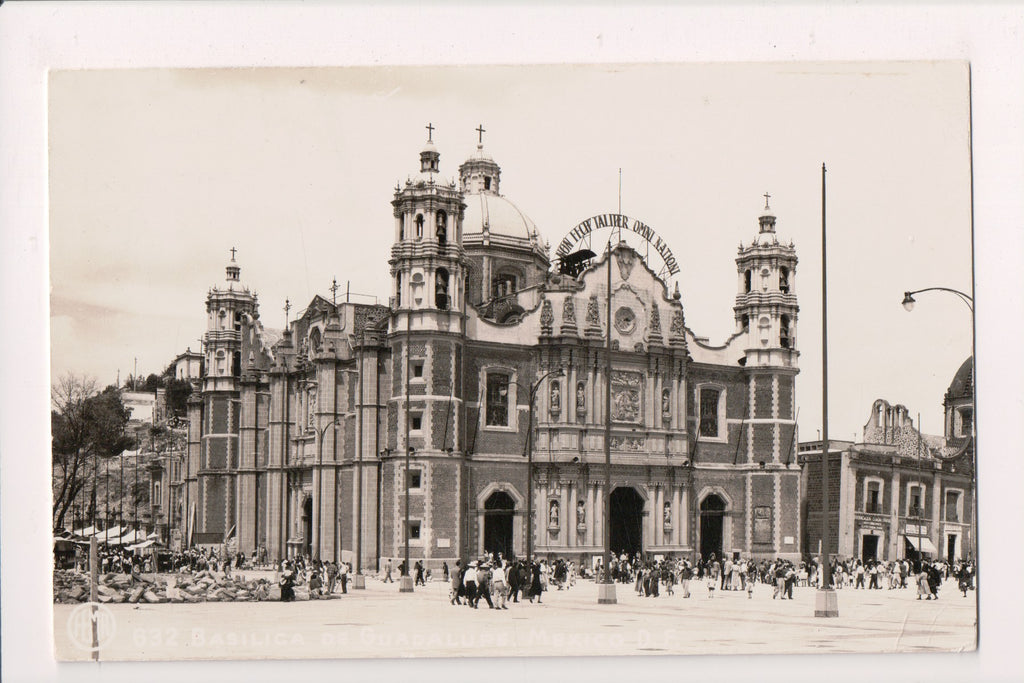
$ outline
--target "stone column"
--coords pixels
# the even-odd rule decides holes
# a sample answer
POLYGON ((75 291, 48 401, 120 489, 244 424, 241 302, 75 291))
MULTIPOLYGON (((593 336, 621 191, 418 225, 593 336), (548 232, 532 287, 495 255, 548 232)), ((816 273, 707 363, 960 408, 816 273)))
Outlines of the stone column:
POLYGON ((889 483, 890 518, 889 527, 889 540, 888 544, 889 550, 889 560, 902 559, 904 553, 902 551, 904 542, 900 532, 899 519, 900 488, 901 486, 901 472, 896 468, 889 483))
POLYGON ((943 558, 945 551, 940 527, 941 513, 941 493, 942 489, 941 484, 941 476, 937 470, 934 474, 932 490, 933 492, 930 518, 931 522, 930 537, 936 548, 936 559, 943 558))
POLYGON ((585 543, 588 547, 594 545, 596 519, 595 510, 595 485, 592 483, 588 483, 586 497, 586 534, 585 543))
POLYGON ((654 522, 655 514, 652 508, 654 507, 656 494, 654 490, 648 489, 648 498, 645 502, 645 516, 642 528, 642 546, 645 550, 651 548, 655 542, 654 529, 654 522))
POLYGON ((593 534, 594 545, 600 547, 603 551, 604 535, 604 487, 602 482, 595 485, 595 494, 592 524, 594 529, 593 534))
POLYGON ((570 548, 574 548, 577 544, 576 542, 577 534, 576 506, 577 496, 577 484, 574 482, 569 491, 569 506, 565 511, 565 522, 567 533, 566 545, 570 548))
POLYGON ((570 519, 569 508, 569 484, 563 482, 559 498, 560 511, 559 518, 559 537, 560 545, 564 548, 568 546, 570 542, 569 539, 571 532, 569 523, 570 519))
POLYGON ((672 520, 673 524, 672 539, 672 544, 678 546, 682 544, 682 528, 685 521, 682 519, 680 502, 681 490, 681 486, 677 484, 672 487, 672 520))
POLYGON ((652 519, 654 535, 654 546, 664 546, 663 504, 663 489, 660 484, 654 486, 654 503, 651 515, 652 519))
POLYGON ((537 489, 534 502, 534 513, 535 517, 534 532, 534 543, 533 543, 535 554, 541 546, 546 547, 548 535, 546 530, 548 525, 548 481, 537 482, 537 489))

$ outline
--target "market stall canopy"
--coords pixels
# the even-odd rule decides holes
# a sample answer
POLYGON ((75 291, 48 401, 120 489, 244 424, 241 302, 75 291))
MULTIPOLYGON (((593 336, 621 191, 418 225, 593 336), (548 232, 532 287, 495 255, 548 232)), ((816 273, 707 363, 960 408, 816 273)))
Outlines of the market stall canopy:
POLYGON ((136 530, 132 530, 127 532, 118 538, 110 540, 107 544, 114 545, 128 545, 140 542, 146 538, 144 532, 136 530))
POLYGON ((121 535, 127 531, 128 527, 115 526, 105 530, 92 534, 101 543, 109 543, 121 537, 121 535))
POLYGON ((933 554, 937 554, 937 549, 928 537, 921 537, 906 535, 905 537, 915 550, 921 551, 933 554))

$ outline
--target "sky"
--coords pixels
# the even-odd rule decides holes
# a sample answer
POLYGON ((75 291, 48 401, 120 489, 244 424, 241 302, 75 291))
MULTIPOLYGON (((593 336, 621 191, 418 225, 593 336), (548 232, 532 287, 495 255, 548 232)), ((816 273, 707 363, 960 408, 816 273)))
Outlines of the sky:
POLYGON ((316 293, 327 296, 333 278, 363 301, 388 300, 393 188, 416 170, 430 122, 444 177, 457 177, 457 166, 474 152, 481 124, 485 149, 502 166, 501 192, 532 218, 552 248, 583 218, 618 209, 620 168, 622 212, 646 223, 668 242, 681 267, 669 284, 679 283, 688 327, 718 345, 733 332, 736 248, 756 236, 758 216, 769 192, 780 239, 797 245, 799 438, 814 439, 821 428, 821 165, 827 164, 829 427, 831 438, 858 438, 874 398, 905 404, 927 433, 942 433, 942 394, 971 348, 971 312, 956 297, 943 293, 922 294, 913 314, 900 307, 904 290, 942 285, 971 293, 969 86, 965 62, 944 62, 267 69, 159 69, 54 71, 49 80, 50 341, 52 377, 69 372, 96 376, 101 386, 133 373, 158 373, 185 348, 200 349, 207 289, 223 280, 230 249, 236 247, 243 281, 258 293, 264 325, 283 328, 287 298, 293 320, 316 293))

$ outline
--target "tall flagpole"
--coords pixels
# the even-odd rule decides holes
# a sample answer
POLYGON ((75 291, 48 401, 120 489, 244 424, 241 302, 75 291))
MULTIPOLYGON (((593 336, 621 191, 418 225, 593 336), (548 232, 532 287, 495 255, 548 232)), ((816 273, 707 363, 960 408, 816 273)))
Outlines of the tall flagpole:
POLYGON ((828 416, 828 345, 827 322, 827 259, 826 236, 826 168, 823 162, 822 169, 821 204, 822 254, 822 416, 823 423, 822 430, 821 482, 822 496, 821 523, 821 568, 822 582, 816 597, 815 617, 838 617, 837 595, 832 587, 829 553, 830 546, 829 519, 830 498, 829 493, 829 453, 828 416))

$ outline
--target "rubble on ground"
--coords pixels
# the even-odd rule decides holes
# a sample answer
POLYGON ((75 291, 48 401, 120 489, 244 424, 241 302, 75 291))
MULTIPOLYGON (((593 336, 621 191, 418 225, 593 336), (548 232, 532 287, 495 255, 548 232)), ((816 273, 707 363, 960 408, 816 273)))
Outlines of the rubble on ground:
MULTIPOLYGON (((265 578, 247 580, 240 576, 225 577, 208 571, 201 571, 195 574, 185 573, 164 575, 112 573, 100 574, 98 582, 98 602, 103 603, 179 603, 280 600, 280 586, 265 578)), ((89 601, 89 574, 73 571, 56 570, 53 575, 54 603, 80 603, 89 601)), ((308 586, 295 586, 296 600, 309 600, 308 586)), ((319 599, 329 599, 339 597, 336 595, 323 595, 319 599)))

